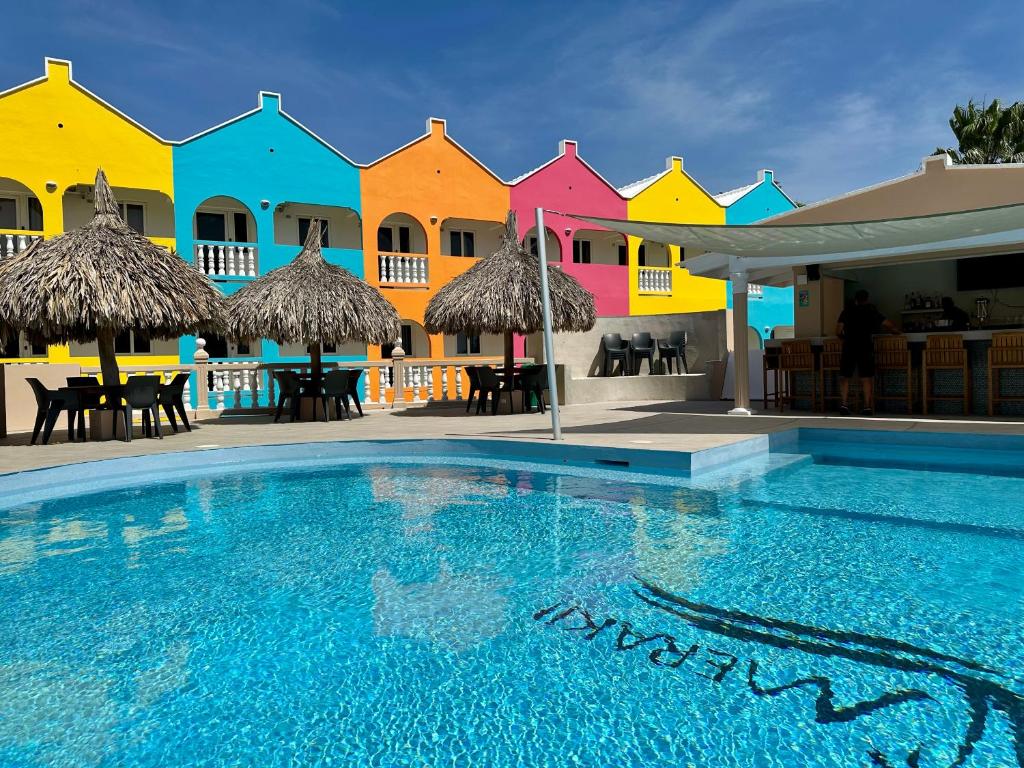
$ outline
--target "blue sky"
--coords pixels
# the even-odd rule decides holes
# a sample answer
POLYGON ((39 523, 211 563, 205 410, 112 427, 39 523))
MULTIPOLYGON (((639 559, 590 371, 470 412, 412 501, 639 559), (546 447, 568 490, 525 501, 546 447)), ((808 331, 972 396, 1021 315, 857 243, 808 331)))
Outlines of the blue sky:
POLYGON ((14 2, 5 13, 4 45, 0 47, 0 88, 38 77, 46 55, 73 59, 76 79, 168 139, 180 139, 255 106, 258 89, 282 91, 285 109, 359 163, 368 162, 421 134, 429 114, 448 118, 449 133, 505 179, 550 159, 560 138, 578 138, 582 155, 619 186, 661 169, 666 155, 681 154, 691 172, 713 193, 749 183, 758 167, 771 167, 792 197, 809 202, 912 171, 935 146, 952 143, 947 121, 953 105, 971 98, 1024 99, 1019 33, 1024 23, 1024 2, 985 2, 766 0, 647 2, 393 2, 344 3, 327 0, 131 2, 60 0, 48 3, 14 2))

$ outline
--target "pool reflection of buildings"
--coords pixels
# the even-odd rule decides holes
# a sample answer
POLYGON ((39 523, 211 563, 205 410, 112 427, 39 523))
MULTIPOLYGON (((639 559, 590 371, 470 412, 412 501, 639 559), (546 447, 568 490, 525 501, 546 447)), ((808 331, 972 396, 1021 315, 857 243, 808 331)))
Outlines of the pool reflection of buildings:
POLYGON ((667 589, 684 592, 700 585, 704 561, 729 554, 730 547, 725 528, 728 524, 727 518, 721 514, 719 498, 712 492, 689 489, 675 489, 674 491, 656 490, 653 497, 642 490, 632 499, 631 508, 636 524, 633 536, 633 548, 637 572, 643 579, 663 586, 667 589))

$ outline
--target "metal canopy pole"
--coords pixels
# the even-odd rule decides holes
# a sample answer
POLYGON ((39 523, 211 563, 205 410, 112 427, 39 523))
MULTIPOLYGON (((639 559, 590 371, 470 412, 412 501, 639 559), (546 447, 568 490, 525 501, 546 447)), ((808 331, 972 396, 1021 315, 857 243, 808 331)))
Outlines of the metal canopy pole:
POLYGON ((748 326, 748 276, 745 266, 739 264, 737 259, 733 259, 730 268, 730 278, 732 282, 733 306, 734 387, 734 408, 729 411, 729 415, 739 415, 748 416, 752 414, 749 395, 749 349, 748 326))
POLYGON ((553 435, 553 439, 557 441, 562 439, 558 399, 558 393, 554 358, 550 303, 548 284, 548 271, 546 253, 546 232, 543 219, 543 208, 535 208, 536 218, 537 240, 540 271, 544 348, 550 399, 550 409, 553 435))

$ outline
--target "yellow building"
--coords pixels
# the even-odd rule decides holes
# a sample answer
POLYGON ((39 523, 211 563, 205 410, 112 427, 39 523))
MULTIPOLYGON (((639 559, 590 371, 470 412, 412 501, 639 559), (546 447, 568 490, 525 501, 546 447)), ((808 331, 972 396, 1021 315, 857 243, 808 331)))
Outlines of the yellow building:
MULTIPOLYGON (((71 62, 47 58, 43 77, 0 93, 0 259, 25 248, 37 237, 51 237, 87 223, 92 216, 92 187, 98 166, 104 169, 121 204, 124 220, 158 244, 174 248, 172 145, 72 80, 71 62)), ((31 359, 97 365, 95 344, 40 347, 23 338, 0 338, 0 362, 31 359)), ((129 334, 117 340, 121 363, 170 364, 178 361, 177 340, 150 340, 129 334)))
MULTIPOLYGON (((680 260, 679 247, 628 237, 629 277, 629 311, 631 315, 650 315, 720 310, 726 306, 726 286, 724 281, 691 276, 687 270, 674 266, 680 260)), ((627 200, 628 218, 632 220, 673 223, 704 224, 726 224, 726 209, 684 171, 682 157, 669 157, 664 171, 621 188, 620 192, 627 200)))

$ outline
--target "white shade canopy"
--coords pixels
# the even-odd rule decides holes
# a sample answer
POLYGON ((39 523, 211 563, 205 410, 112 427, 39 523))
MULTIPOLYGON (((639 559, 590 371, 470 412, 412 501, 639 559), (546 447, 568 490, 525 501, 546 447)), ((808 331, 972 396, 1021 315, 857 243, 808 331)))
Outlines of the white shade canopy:
POLYGON ((583 216, 573 217, 626 234, 665 244, 678 245, 686 249, 684 266, 694 275, 725 278, 732 272, 745 271, 752 281, 781 285, 792 284, 792 267, 816 264, 837 269, 847 267, 877 265, 1024 251, 1024 205, 1017 204, 961 212, 869 221, 815 224, 698 225, 632 221, 583 216))

